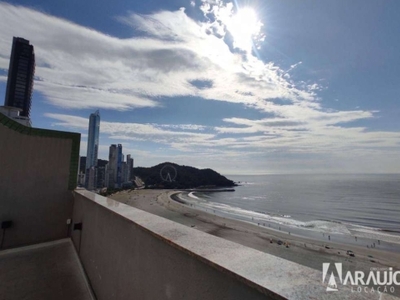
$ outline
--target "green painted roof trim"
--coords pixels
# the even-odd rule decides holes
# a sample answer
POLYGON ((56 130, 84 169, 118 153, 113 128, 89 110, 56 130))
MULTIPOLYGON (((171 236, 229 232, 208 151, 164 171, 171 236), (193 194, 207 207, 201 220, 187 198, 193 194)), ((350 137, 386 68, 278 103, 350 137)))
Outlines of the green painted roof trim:
POLYGON ((0 113, 0 123, 9 128, 19 133, 34 136, 49 137, 54 138, 71 139, 72 141, 70 163, 68 187, 69 190, 74 190, 77 185, 77 178, 79 159, 80 141, 81 133, 76 133, 52 130, 35 128, 25 126, 15 121, 0 113))

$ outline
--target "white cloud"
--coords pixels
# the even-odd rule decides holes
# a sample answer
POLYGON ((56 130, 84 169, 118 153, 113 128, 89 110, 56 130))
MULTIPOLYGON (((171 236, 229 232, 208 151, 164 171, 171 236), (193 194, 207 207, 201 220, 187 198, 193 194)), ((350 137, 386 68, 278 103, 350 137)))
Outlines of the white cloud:
MULTIPOLYGON (((295 172, 299 170, 305 172, 320 171, 338 172, 343 171, 347 172, 378 171, 394 172, 400 165, 398 150, 400 143, 400 133, 394 132, 371 132, 363 128, 347 128, 331 125, 300 130, 298 126, 304 126, 304 124, 288 123, 281 119, 250 120, 241 118, 228 118, 226 122, 250 128, 249 132, 235 132, 229 137, 221 136, 220 127, 213 130, 209 127, 205 127, 204 131, 198 132, 197 128, 202 128, 202 125, 189 124, 189 128, 195 132, 188 132, 188 124, 147 124, 111 122, 101 121, 101 139, 103 146, 100 153, 106 159, 108 155, 108 147, 106 141, 110 143, 122 143, 124 147, 124 152, 133 154, 139 164, 149 166, 165 161, 173 161, 179 163, 198 166, 212 166, 227 173, 258 172, 295 172), (151 142, 159 146, 148 151, 141 143, 151 142)), ((52 125, 86 133, 89 119, 70 115, 48 113, 44 115, 57 121, 52 125)), ((85 155, 86 145, 84 140, 81 144, 81 155, 85 155)))
POLYGON ((283 77, 284 72, 272 63, 264 63, 251 55, 244 58, 239 54, 232 53, 225 41, 206 31, 210 24, 197 22, 189 18, 183 9, 172 12, 164 11, 150 15, 129 14, 118 19, 144 34, 128 39, 122 39, 106 35, 100 32, 24 7, 0 3, 0 68, 7 69, 12 36, 28 37, 35 48, 37 67, 35 88, 44 94, 49 102, 54 105, 66 108, 101 108, 123 110, 134 108, 157 106, 158 97, 197 96, 207 99, 241 103, 260 109, 265 109, 267 104, 266 99, 285 98, 291 101, 313 101, 315 95, 305 90, 300 90, 283 77), (208 88, 198 88, 190 83, 194 80, 207 80, 212 83, 208 88))
MULTIPOLYGON (((248 155, 257 152, 277 149, 289 153, 316 153, 335 154, 339 151, 359 151, 367 149, 379 148, 384 152, 396 149, 400 143, 400 133, 394 132, 371 132, 359 127, 348 128, 330 125, 319 120, 317 124, 296 122, 279 119, 250 120, 241 118, 228 118, 223 121, 243 127, 219 127, 211 128, 200 125, 190 124, 143 124, 135 123, 101 122, 101 133, 110 139, 118 141, 145 141, 164 145, 169 148, 184 152, 192 152, 217 151, 218 155, 223 155, 232 150, 244 152, 248 155), (199 129, 208 128, 206 133, 199 129), (221 135, 230 134, 229 138, 221 135)), ((52 124, 56 126, 61 126, 70 130, 80 130, 86 132, 89 121, 85 118, 68 115, 48 113, 44 116, 60 121, 52 124)))
POLYGON ((187 130, 204 131, 207 127, 208 126, 193 124, 153 124, 154 126, 164 128, 179 129, 183 130, 187 130))
MULTIPOLYGON (((167 130, 162 127, 178 129, 187 129, 188 124, 177 125, 129 123, 124 123, 101 121, 100 130, 102 134, 107 134, 109 138, 120 140, 147 140, 167 144, 180 141, 186 143, 204 141, 214 138, 215 134, 192 132, 185 131, 167 130)), ((45 116, 59 121, 52 124, 56 126, 61 126, 73 130, 85 131, 88 127, 88 119, 70 115, 46 113, 45 116)), ((190 125, 190 128, 200 128, 203 126, 190 125)))

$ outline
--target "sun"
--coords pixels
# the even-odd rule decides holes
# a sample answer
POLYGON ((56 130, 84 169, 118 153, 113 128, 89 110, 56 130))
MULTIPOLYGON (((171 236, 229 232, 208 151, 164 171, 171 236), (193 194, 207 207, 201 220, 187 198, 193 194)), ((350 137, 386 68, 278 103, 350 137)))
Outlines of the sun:
POLYGON ((251 51, 254 39, 256 39, 259 37, 261 29, 263 25, 259 20, 257 14, 253 8, 249 7, 243 7, 236 12, 230 19, 227 23, 227 29, 231 34, 234 40, 234 47, 242 49, 242 50, 251 51))

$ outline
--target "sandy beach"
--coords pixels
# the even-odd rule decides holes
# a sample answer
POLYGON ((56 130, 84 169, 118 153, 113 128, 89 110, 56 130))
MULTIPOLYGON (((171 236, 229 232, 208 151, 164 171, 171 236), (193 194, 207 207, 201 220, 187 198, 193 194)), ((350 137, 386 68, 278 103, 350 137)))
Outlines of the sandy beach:
MULTIPOLYGON (((175 201, 169 197, 177 191, 163 190, 130 190, 116 193, 108 197, 120 202, 193 228, 240 244, 261 251, 322 271, 322 263, 330 263, 339 262, 343 263, 343 270, 360 271, 367 273, 373 268, 389 268, 400 269, 400 253, 342 244, 331 242, 323 242, 293 235, 268 228, 232 219, 225 218, 212 213, 197 210, 175 201), (355 253, 355 257, 351 257, 346 254, 346 250, 351 250, 355 253), (288 243, 288 247, 277 244, 278 240, 288 243)), ((400 287, 397 286, 393 295, 400 297, 400 287)))

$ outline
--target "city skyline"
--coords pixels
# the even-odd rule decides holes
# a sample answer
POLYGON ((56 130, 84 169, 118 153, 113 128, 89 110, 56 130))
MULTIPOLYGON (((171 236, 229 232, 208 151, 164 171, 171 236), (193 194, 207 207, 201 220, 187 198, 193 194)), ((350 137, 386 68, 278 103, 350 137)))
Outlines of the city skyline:
POLYGON ((112 189, 117 188, 123 188, 125 184, 125 186, 132 186, 131 180, 133 176, 133 160, 129 153, 126 157, 126 162, 125 160, 125 156, 122 151, 122 144, 111 144, 109 147, 109 151, 108 162, 106 166, 105 175, 105 186, 112 189))
POLYGON ((398 173, 400 169, 400 128, 397 84, 400 74, 396 67, 400 61, 396 50, 400 45, 393 37, 391 29, 400 26, 395 14, 400 4, 390 4, 338 1, 326 3, 307 1, 301 3, 265 1, 240 1, 235 4, 218 0, 154 2, 147 4, 118 0, 111 7, 105 2, 93 2, 60 4, 47 1, 40 2, 19 0, 12 3, 0 2, 0 94, 5 95, 12 36, 19 36, 29 40, 35 48, 37 66, 31 116, 34 126, 82 133, 81 156, 85 156, 87 147, 88 114, 99 109, 103 112, 100 133, 99 159, 108 159, 109 144, 122 144, 125 150, 135 156, 136 165, 148 167, 166 161, 203 168, 211 168, 225 174, 303 173, 398 173))

